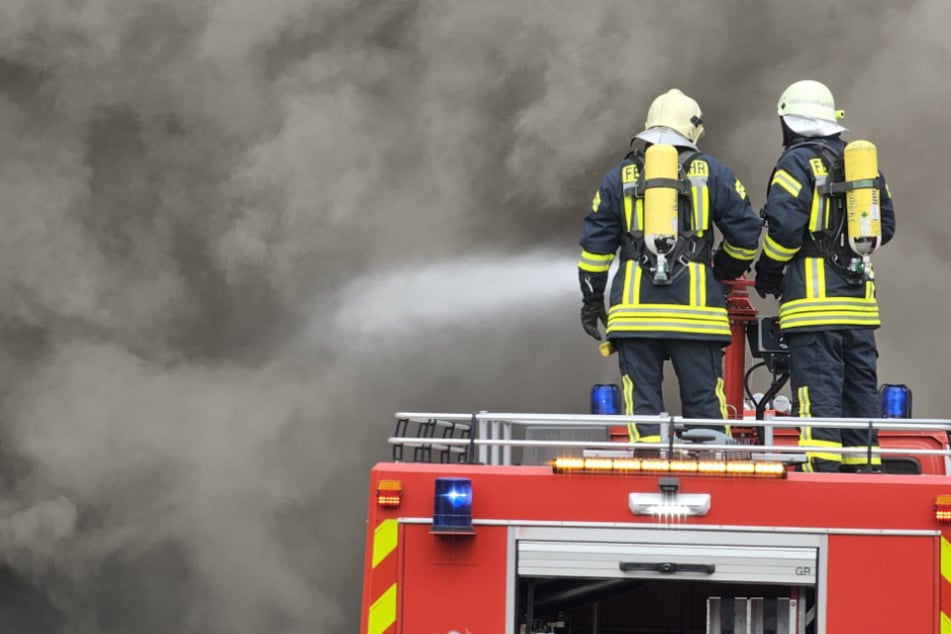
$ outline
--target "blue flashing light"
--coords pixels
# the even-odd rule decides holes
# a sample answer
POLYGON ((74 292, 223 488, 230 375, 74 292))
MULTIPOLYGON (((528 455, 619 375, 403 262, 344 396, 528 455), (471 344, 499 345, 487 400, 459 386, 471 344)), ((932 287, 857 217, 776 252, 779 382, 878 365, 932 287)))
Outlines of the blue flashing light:
POLYGON ((893 385, 891 384, 886 384, 881 387, 880 391, 882 411, 882 418, 911 418, 912 410, 912 392, 906 385, 902 384, 893 385))
POLYGON ((618 414, 620 410, 620 392, 619 387, 615 384, 595 384, 591 390, 591 414, 604 414, 609 415, 618 414))
POLYGON ((432 531, 437 532, 460 533, 473 533, 472 520, 472 486, 470 478, 447 478, 436 478, 435 483, 434 508, 432 531))

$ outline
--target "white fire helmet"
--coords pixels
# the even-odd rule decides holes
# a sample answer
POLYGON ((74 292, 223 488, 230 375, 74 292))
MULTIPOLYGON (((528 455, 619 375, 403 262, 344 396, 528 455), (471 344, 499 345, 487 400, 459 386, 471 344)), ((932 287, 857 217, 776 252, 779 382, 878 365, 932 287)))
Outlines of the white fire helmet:
POLYGON ((821 120, 834 123, 844 117, 844 112, 836 110, 833 96, 829 88, 821 82, 810 80, 800 80, 791 84, 781 95, 777 105, 777 112, 780 117, 795 116, 821 120))

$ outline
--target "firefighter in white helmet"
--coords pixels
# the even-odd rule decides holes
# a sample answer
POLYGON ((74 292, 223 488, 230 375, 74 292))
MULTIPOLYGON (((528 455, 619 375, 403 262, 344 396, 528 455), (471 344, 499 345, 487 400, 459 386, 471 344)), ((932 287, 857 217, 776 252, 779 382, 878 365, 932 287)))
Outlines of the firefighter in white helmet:
MULTIPOLYGON (((730 342, 731 332, 726 310, 724 280, 737 278, 752 266, 762 225, 751 206, 744 187, 725 164, 696 148, 703 131, 703 115, 696 101, 675 88, 658 96, 649 107, 644 128, 631 142, 631 151, 603 177, 583 224, 579 277, 583 300, 580 319, 587 334, 600 341, 599 321, 606 326, 606 336, 618 350, 625 413, 651 415, 666 412, 661 390, 665 360, 669 357, 679 380, 682 415, 689 418, 726 419, 722 372, 723 346, 730 342), (605 310, 604 295, 610 267, 616 256, 621 260, 611 286, 609 309, 605 310), (715 227, 724 238, 715 251, 715 227)), ((659 425, 639 425, 629 431, 633 442, 659 441, 659 425)), ((724 432, 724 424, 712 424, 708 427, 724 432)))
MULTIPOLYGON (((869 234, 873 247, 889 242, 895 231, 894 207, 886 185, 875 163, 869 179, 850 181, 847 143, 839 136, 847 130, 838 123, 845 113, 836 110, 831 90, 819 81, 803 80, 791 84, 780 96, 777 108, 783 135, 784 150, 770 178, 766 205, 761 212, 768 225, 762 252, 756 264, 755 288, 763 298, 771 294, 780 300, 780 325, 790 351, 793 414, 803 417, 879 418, 881 414, 877 390, 877 350, 873 331, 881 325, 870 264, 860 265, 871 249, 859 246, 853 232, 847 198, 859 194, 857 187, 867 187, 871 205, 865 219, 876 217, 878 223, 869 234)), ((801 427, 800 444, 830 448, 828 452, 809 452, 806 471, 880 471, 881 459, 876 455, 869 465, 867 453, 842 455, 838 447, 875 448, 878 436, 865 430, 801 427)), ((857 142, 866 150, 875 148, 869 142, 857 142)))

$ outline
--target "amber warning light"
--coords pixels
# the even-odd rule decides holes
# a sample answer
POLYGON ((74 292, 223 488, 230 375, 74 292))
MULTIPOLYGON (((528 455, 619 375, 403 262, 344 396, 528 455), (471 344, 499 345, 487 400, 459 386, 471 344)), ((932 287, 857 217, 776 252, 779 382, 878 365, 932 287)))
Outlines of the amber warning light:
POLYGON ((940 523, 951 524, 951 495, 938 495, 935 501, 934 506, 935 519, 940 523))
POLYGON ((400 506, 403 492, 401 482, 396 480, 382 480, 377 484, 376 499, 379 507, 387 509, 394 509, 400 506))
POLYGON ((785 465, 781 462, 682 460, 619 458, 554 458, 551 465, 555 474, 566 474, 577 473, 627 475, 640 474, 672 474, 719 475, 758 478, 783 478, 787 475, 785 465))

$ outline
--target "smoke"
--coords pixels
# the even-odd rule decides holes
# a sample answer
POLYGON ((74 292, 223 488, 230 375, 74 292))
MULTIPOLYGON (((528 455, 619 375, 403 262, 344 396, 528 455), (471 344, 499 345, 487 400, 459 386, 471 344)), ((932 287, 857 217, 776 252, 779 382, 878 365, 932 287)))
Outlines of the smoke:
POLYGON ((941 416, 951 403, 935 355, 947 311, 942 284, 951 263, 940 141, 949 88, 939 80, 951 54, 943 28, 951 12, 941 1, 823 3, 705 2, 423 2, 196 0, 8 0, 0 5, 0 298, 0 584, 9 598, 0 616, 20 633, 352 632, 358 619, 367 472, 382 457, 394 410, 586 411, 586 386, 615 380, 614 361, 604 362, 579 327, 575 267, 580 220, 603 173, 622 157, 653 96, 676 85, 702 103, 708 132, 701 145, 731 165, 759 207, 780 142, 774 102, 788 82, 808 77, 828 82, 847 114, 850 137, 874 140, 898 210, 898 236, 876 256, 882 311, 880 378, 913 386, 917 416, 941 416))

